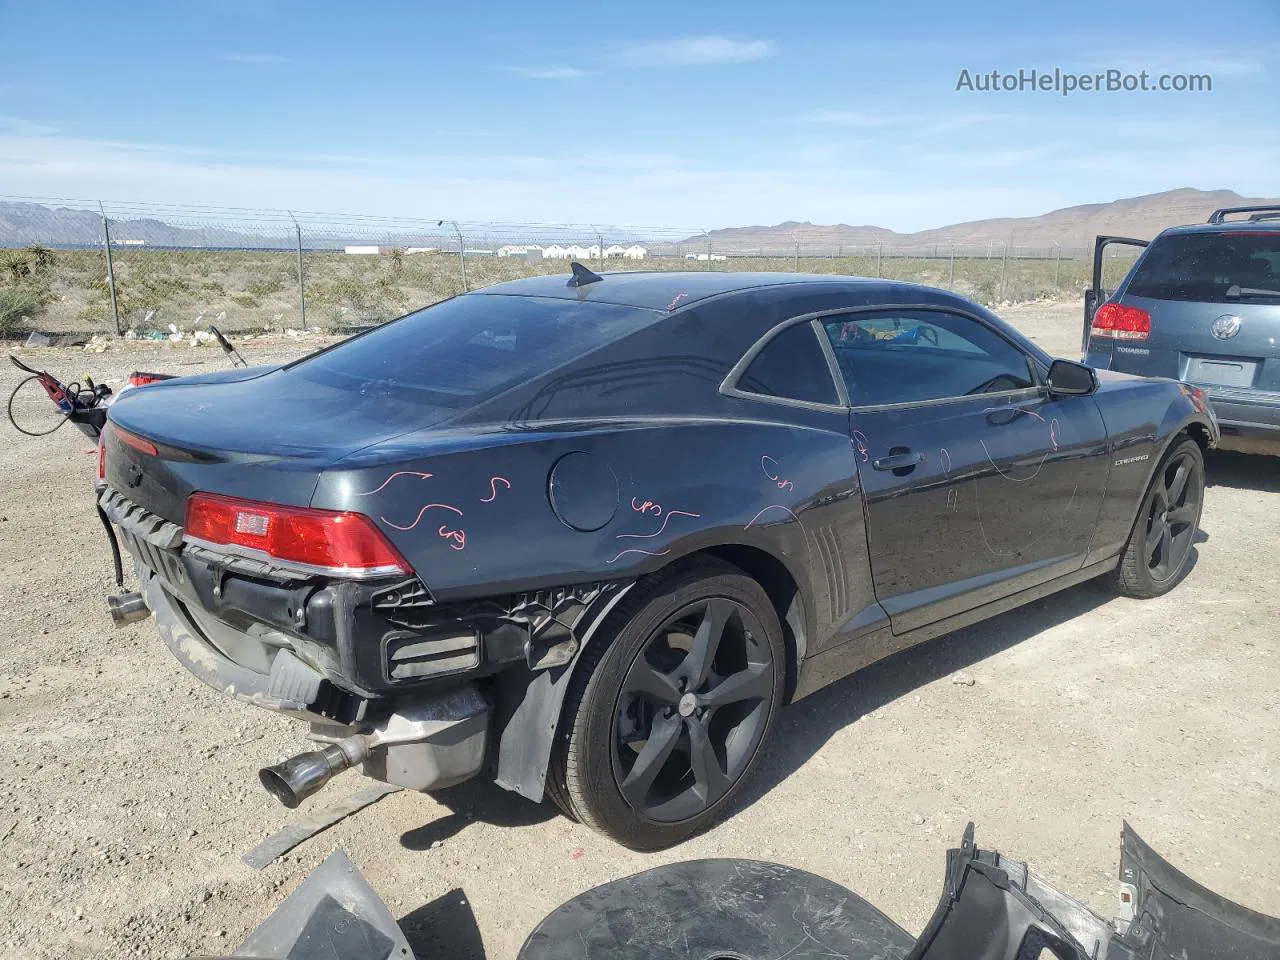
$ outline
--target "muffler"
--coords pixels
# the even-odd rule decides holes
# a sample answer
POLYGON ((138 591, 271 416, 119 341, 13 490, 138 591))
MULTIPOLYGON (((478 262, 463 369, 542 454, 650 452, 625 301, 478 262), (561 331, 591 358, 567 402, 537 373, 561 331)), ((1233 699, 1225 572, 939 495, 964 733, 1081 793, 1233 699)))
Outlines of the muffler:
POLYGON ((367 757, 370 747, 368 735, 357 734, 323 747, 319 750, 301 753, 280 764, 263 768, 259 772, 260 781, 267 791, 289 809, 296 808, 305 799, 319 790, 336 775, 361 762, 367 757))
POLYGON ((112 619, 116 627, 122 627, 147 618, 152 612, 146 603, 141 593, 135 591, 107 597, 107 601, 112 619))

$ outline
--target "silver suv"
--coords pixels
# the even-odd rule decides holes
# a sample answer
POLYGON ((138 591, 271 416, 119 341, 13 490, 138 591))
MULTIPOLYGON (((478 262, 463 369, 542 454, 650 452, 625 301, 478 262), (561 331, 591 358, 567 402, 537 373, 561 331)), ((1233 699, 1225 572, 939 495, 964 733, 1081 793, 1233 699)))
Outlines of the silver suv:
POLYGON ((1095 245, 1092 286, 1085 295, 1084 360, 1090 366, 1140 375, 1174 378, 1203 388, 1222 429, 1221 448, 1280 455, 1280 205, 1225 208, 1214 212, 1207 223, 1169 228, 1149 242, 1121 237, 1099 236, 1095 245), (1103 286, 1103 268, 1108 249, 1121 244, 1145 248, 1116 289, 1108 293, 1103 286))

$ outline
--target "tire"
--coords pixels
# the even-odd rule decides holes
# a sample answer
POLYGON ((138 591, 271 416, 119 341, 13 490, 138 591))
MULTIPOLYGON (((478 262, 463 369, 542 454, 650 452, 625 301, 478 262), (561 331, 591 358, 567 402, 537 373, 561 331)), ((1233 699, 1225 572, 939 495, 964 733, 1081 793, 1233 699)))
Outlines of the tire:
POLYGON ((706 829, 724 812, 757 766, 783 701, 787 669, 785 646, 776 613, 762 587, 736 567, 710 558, 674 565, 637 584, 615 609, 577 667, 566 700, 548 775, 547 794, 571 817, 634 850, 649 851, 672 846, 706 829))
POLYGON ((1163 458, 1143 499, 1129 539, 1113 577, 1113 582, 1119 593, 1139 599, 1153 598, 1169 592, 1185 577, 1190 568, 1192 547, 1202 513, 1205 484, 1204 458, 1201 449, 1193 439, 1184 437, 1173 444, 1163 458))

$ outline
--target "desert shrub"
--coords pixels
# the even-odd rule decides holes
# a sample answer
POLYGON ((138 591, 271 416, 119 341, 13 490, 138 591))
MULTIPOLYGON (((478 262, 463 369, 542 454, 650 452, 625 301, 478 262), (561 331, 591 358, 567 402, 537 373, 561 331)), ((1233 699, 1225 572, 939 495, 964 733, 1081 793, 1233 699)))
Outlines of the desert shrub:
POLYGON ((238 294, 231 297, 231 301, 238 306, 245 308, 251 308, 259 306, 259 302, 254 296, 247 294, 238 294))
POLYGON ((36 290, 21 286, 0 286, 0 334, 5 336, 20 332, 25 328, 26 321, 35 316, 43 309, 44 300, 36 290))

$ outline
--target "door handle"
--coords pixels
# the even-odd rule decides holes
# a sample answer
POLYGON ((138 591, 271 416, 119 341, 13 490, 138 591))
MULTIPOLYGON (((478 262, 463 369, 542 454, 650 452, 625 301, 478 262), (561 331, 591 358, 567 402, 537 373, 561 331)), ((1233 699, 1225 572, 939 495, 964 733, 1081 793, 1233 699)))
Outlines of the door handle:
POLYGON ((909 472, 922 461, 923 457, 921 453, 914 453, 898 447, 896 452, 892 452, 887 456, 875 459, 872 463, 873 468, 880 471, 900 471, 909 472))

